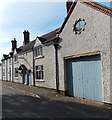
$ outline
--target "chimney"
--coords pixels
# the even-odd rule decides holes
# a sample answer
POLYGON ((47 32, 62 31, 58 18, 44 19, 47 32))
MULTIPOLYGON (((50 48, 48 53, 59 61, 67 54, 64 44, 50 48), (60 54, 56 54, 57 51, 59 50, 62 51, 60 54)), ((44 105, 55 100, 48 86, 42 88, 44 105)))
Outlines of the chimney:
POLYGON ((11 41, 12 43, 12 51, 14 51, 17 47, 17 42, 15 38, 13 38, 15 39, 11 41))
POLYGON ((67 0, 66 2, 66 6, 67 14, 68 12, 71 7, 73 3, 73 1, 71 0, 67 0))
POLYGON ((24 42, 23 42, 25 46, 28 42, 29 44, 30 39, 29 35, 30 37, 30 34, 28 30, 26 32, 26 30, 23 32, 24 36, 24 42))

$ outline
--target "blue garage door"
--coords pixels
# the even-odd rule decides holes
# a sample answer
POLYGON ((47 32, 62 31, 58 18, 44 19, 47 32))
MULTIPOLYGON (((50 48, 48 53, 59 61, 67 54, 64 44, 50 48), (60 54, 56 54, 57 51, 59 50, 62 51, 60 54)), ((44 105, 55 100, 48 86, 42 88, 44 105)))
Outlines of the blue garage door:
POLYGON ((101 62, 100 55, 96 55, 94 56, 82 57, 68 60, 66 61, 67 65, 66 63, 67 79, 67 91, 68 95, 73 96, 89 99, 91 100, 102 101, 102 77, 101 72, 102 74, 101 67, 101 62))

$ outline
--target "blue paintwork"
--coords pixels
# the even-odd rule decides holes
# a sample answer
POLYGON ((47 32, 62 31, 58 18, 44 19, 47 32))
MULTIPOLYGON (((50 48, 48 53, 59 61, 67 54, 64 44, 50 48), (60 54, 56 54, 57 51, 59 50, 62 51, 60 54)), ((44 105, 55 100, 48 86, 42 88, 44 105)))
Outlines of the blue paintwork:
POLYGON ((67 72, 67 87, 68 95, 73 96, 89 99, 98 101, 102 101, 102 86, 101 63, 100 55, 94 55, 96 56, 82 57, 74 59, 67 60, 66 62, 67 62, 66 66, 67 72))
POLYGON ((27 85, 30 85, 30 73, 27 73, 27 85))
POLYGON ((22 76, 23 82, 24 85, 26 81, 26 73, 24 71, 22 75, 24 76, 22 76))

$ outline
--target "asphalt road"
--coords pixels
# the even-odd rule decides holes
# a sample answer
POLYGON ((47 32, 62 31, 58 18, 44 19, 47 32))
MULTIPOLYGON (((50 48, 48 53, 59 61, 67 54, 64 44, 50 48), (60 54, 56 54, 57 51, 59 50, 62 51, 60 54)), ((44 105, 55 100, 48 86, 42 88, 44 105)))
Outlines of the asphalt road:
POLYGON ((84 105, 80 104, 78 104, 71 102, 67 102, 51 100, 47 98, 39 98, 33 97, 26 95, 23 93, 13 89, 7 88, 2 86, 2 117, 5 118, 110 118, 110 112, 101 108, 97 107, 84 105))

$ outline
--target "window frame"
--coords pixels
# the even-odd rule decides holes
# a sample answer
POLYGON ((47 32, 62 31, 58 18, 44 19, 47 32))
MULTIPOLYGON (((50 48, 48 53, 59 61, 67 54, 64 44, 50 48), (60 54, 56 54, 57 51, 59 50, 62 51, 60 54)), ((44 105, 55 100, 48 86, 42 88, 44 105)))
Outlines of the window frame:
POLYGON ((3 70, 2 75, 5 76, 5 69, 3 67, 3 70))
POLYGON ((14 61, 15 63, 18 62, 18 55, 15 55, 14 57, 14 61))
POLYGON ((14 77, 17 77, 15 78, 19 77, 19 75, 17 71, 18 71, 18 70, 17 66, 15 69, 14 67, 14 77))
POLYGON ((35 69, 36 81, 44 81, 44 69, 43 65, 38 65, 34 67, 36 68, 35 69))
POLYGON ((38 58, 43 57, 43 47, 44 46, 40 45, 36 47, 35 46, 34 53, 35 58, 38 58))
POLYGON ((81 34, 81 32, 85 30, 86 21, 83 19, 79 18, 79 20, 76 20, 74 25, 73 23, 73 27, 72 28, 74 33, 75 31, 75 34, 81 34), (82 24, 81 25, 81 23, 82 23, 82 24))
POLYGON ((9 58, 9 64, 11 64, 11 58, 9 58))

